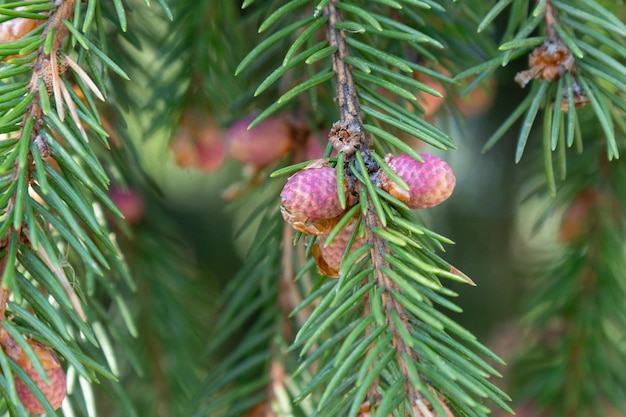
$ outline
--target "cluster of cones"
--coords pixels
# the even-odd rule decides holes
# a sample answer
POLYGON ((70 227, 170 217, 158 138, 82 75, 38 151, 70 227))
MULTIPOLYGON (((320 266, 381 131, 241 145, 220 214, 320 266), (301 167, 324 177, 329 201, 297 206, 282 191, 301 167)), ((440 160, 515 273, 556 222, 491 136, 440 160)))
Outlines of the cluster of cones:
MULTIPOLYGON (((351 253, 357 250, 367 241, 361 232, 357 230, 353 240, 352 236, 355 232, 356 218, 348 219, 341 230, 331 241, 328 235, 359 199, 348 178, 344 178, 344 186, 338 186, 336 168, 330 166, 328 160, 321 159, 315 161, 288 179, 281 193, 281 212, 285 220, 297 230, 309 234, 318 236, 313 251, 320 274, 335 278, 339 276, 339 271, 345 252, 349 249, 351 253), (347 203, 342 206, 342 199, 347 203), (351 239, 353 244, 348 249, 351 239)), ((422 209, 432 207, 446 201, 453 192, 456 181, 453 171, 447 163, 434 155, 421 154, 421 162, 406 154, 396 156, 386 155, 385 160, 390 170, 406 184, 398 184, 380 168, 373 174, 374 184, 404 203, 411 209, 422 209)))
POLYGON ((228 157, 244 165, 252 173, 281 160, 291 152, 304 149, 304 160, 320 158, 325 150, 318 139, 310 131, 303 139, 301 133, 303 129, 294 121, 287 116, 282 115, 269 117, 251 129, 247 128, 254 119, 252 115, 238 120, 224 130, 220 130, 214 120, 210 116, 194 110, 186 112, 183 116, 177 133, 171 145, 176 163, 183 168, 192 167, 208 173, 218 171, 228 157))
MULTIPOLYGON (((183 168, 191 167, 207 173, 215 172, 221 168, 227 157, 246 166, 248 172, 253 173, 286 157, 289 153, 298 152, 298 160, 313 160, 321 157, 324 151, 324 147, 314 133, 307 127, 289 115, 271 116, 248 131, 248 127, 255 117, 249 116, 236 121, 222 130, 209 113, 198 109, 191 109, 183 112, 178 129, 171 143, 171 147, 176 163, 183 168)), ((453 96, 452 100, 462 116, 469 118, 475 117, 489 107, 493 98, 494 79, 489 80, 473 90, 465 97, 453 96)), ((418 102, 424 119, 433 121, 447 99, 418 91, 418 102)), ((424 74, 415 73, 416 80, 445 95, 446 91, 440 81, 424 74)), ((437 69, 448 75, 450 74, 443 67, 437 69)))

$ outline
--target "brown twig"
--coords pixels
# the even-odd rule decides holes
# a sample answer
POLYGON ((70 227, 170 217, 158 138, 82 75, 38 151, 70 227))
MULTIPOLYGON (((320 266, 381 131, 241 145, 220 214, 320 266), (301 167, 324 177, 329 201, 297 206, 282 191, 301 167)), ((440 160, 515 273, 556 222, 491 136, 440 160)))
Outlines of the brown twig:
MULTIPOLYGON (((384 228, 376 214, 372 201, 368 197, 368 208, 365 221, 368 239, 372 244, 371 255, 374 271, 374 276, 383 292, 381 295, 383 308, 387 314, 387 324, 394 335, 392 344, 397 353, 396 357, 402 374, 406 382, 406 391, 409 398, 413 413, 416 417, 436 417, 432 406, 422 393, 412 385, 407 359, 413 362, 419 362, 419 358, 415 351, 407 345, 401 335, 403 331, 409 332, 408 315, 405 308, 393 297, 392 292, 402 292, 395 282, 382 272, 385 268, 392 268, 384 256, 388 251, 385 241, 371 231, 377 228, 384 228), (399 329, 397 323, 390 317, 393 311, 400 317, 405 329, 399 329)), ((432 392, 447 415, 453 416, 444 401, 437 397, 437 393, 432 392)))
POLYGON ((363 124, 360 112, 360 107, 352 74, 349 65, 344 61, 348 56, 348 51, 344 32, 335 28, 336 24, 343 20, 340 12, 336 6, 337 0, 331 0, 324 13, 328 16, 327 37, 330 45, 336 47, 337 51, 332 56, 332 66, 336 76, 336 89, 337 95, 336 99, 339 107, 341 120, 342 122, 354 127, 360 134, 364 134, 363 124))
POLYGON ((334 124, 330 134, 330 139, 336 149, 343 152, 348 156, 353 155, 356 150, 369 148, 371 141, 369 136, 365 130, 361 116, 360 105, 350 67, 345 60, 348 56, 348 50, 345 38, 345 33, 341 30, 336 29, 335 25, 343 20, 340 11, 336 6, 337 0, 331 0, 323 13, 328 17, 327 32, 327 38, 330 45, 337 48, 336 52, 332 55, 332 68, 335 73, 336 87, 336 99, 340 113, 340 120, 334 124))
POLYGON ((547 0, 544 12, 544 17, 546 33, 546 37, 551 41, 556 42, 561 40, 559 36, 554 28, 554 25, 558 24, 558 12, 552 4, 551 0, 547 0))

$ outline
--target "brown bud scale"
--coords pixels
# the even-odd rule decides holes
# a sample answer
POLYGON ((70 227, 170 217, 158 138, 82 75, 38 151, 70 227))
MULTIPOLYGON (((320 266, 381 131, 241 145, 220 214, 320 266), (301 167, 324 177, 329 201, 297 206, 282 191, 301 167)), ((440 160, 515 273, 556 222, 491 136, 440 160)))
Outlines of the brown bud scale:
POLYGON ((567 72, 576 72, 575 60, 569 48, 562 41, 546 41, 545 43, 535 48, 529 56, 529 69, 516 74, 515 81, 523 87, 524 87, 534 78, 541 80, 551 81, 561 76, 567 72))

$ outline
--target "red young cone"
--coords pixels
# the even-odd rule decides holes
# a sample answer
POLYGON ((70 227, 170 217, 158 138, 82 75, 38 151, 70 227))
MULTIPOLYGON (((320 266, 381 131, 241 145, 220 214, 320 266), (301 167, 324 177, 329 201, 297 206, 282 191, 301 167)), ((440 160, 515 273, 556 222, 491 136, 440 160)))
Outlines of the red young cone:
POLYGON ((225 147, 221 132, 214 121, 209 114, 199 109, 187 109, 181 118, 180 126, 171 145, 172 150, 177 164, 183 168, 190 167, 194 167, 208 173, 216 171, 221 167, 225 159, 226 153, 225 147))
POLYGON ((113 188, 108 193, 109 197, 123 215, 127 224, 134 225, 143 219, 146 209, 144 200, 140 193, 137 190, 131 189, 113 188))
MULTIPOLYGON (((353 233, 357 221, 353 221, 345 226, 330 243, 326 248, 325 245, 327 239, 327 235, 323 235, 318 237, 312 249, 314 258, 318 267, 320 273, 332 278, 338 278, 342 260, 350 239, 353 233)), ((366 238, 357 235, 351 247, 351 254, 366 243, 366 238)))
POLYGON ((390 168, 408 184, 410 190, 407 191, 391 180, 385 173, 381 171, 381 187, 391 195, 406 203, 410 209, 421 209, 435 206, 447 200, 452 193, 457 180, 450 166, 443 160, 433 155, 421 153, 422 163, 405 154, 396 156, 387 155, 386 161, 390 168))
POLYGON ((289 178, 281 193, 281 211, 285 220, 298 230, 312 234, 321 234, 336 224, 335 218, 343 212, 337 193, 336 176, 335 169, 324 165, 325 160, 318 160, 289 178))
POLYGON ((284 118, 278 117, 271 117, 263 121, 253 128, 248 131, 248 126, 254 119, 254 117, 247 117, 234 123, 225 133, 226 138, 228 145, 228 153, 234 159, 242 163, 259 167, 263 167, 281 159, 291 150, 292 142, 292 137, 290 127, 284 118))
MULTIPOLYGON (((30 340, 28 342, 46 373, 49 383, 44 382, 36 370, 24 351, 14 339, 2 328, 0 331, 0 344, 6 355, 15 361, 37 386, 55 410, 60 407, 66 395, 66 376, 56 355, 50 348, 40 343, 30 340)), ((27 412, 37 414, 45 413, 45 409, 27 385, 19 377, 15 376, 15 385, 18 396, 27 412)))

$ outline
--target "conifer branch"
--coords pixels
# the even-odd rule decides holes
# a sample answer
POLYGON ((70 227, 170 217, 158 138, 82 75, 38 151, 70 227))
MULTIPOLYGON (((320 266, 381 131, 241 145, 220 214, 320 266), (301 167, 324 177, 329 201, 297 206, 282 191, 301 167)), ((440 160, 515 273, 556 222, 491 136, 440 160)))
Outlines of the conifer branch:
MULTIPOLYGON (((58 8, 50 12, 47 25, 42 36, 45 37, 54 30, 51 53, 45 53, 45 44, 40 46, 37 52, 37 56, 31 66, 32 70, 32 76, 27 88, 33 96, 22 119, 22 130, 17 134, 21 141, 34 142, 43 159, 49 155, 48 145, 41 139, 39 132, 44 126, 43 118, 44 112, 41 106, 39 84, 40 80, 44 81, 49 96, 53 85, 58 85, 59 67, 56 62, 57 51, 62 41, 70 31, 63 23, 63 19, 69 19, 73 16, 75 8, 75 0, 68 0, 62 2, 58 8), (28 125, 30 129, 29 135, 25 137, 24 130, 28 125)), ((30 173, 34 168, 30 147, 27 147, 27 166, 22 166, 17 159, 14 164, 13 175, 13 181, 17 181, 22 175, 26 177, 22 184, 22 190, 17 190, 10 198, 4 212, 5 219, 12 219, 14 210, 22 211, 24 207, 16 207, 17 194, 29 188, 34 180, 30 173)), ((24 237, 28 235, 22 232, 23 224, 16 225, 14 221, 1 240, 6 243, 6 238, 14 234, 18 246, 22 244, 29 244, 30 239, 24 237), (16 226, 21 229, 16 231, 16 226)), ((0 277, 6 277, 7 258, 10 254, 6 250, 0 260, 0 277)), ((1 298, 0 317, 4 318, 7 296, 1 298)), ((3 291, 9 291, 5 283, 3 283, 3 291)), ((80 316, 84 319, 84 313, 80 316)))
MULTIPOLYGON (((340 119, 333 123, 328 138, 339 156, 306 166, 298 164, 274 172, 273 176, 296 172, 287 182, 293 185, 302 174, 306 184, 316 187, 319 178, 334 171, 336 181, 320 186, 317 201, 300 201, 299 196, 316 194, 286 185, 281 193, 281 211, 285 220, 305 235, 317 234, 310 251, 320 274, 340 279, 316 283, 313 288, 287 281, 296 273, 296 253, 289 247, 293 235, 262 221, 246 267, 228 292, 233 295, 218 326, 219 341, 211 344, 212 351, 233 333, 226 327, 235 316, 240 322, 253 316, 261 301, 256 296, 251 307, 244 303, 257 287, 267 294, 265 281, 269 279, 277 297, 268 316, 270 323, 260 321, 253 332, 278 328, 279 336, 271 341, 262 333, 247 332, 238 349, 208 379, 200 401, 216 404, 202 407, 203 416, 222 408, 224 416, 234 416, 240 401, 221 406, 213 401, 219 392, 233 391, 233 398, 241 398, 237 389, 252 389, 251 381, 237 381, 237 387, 229 387, 242 371, 235 366, 238 357, 253 348, 246 340, 263 340, 262 352, 255 355, 264 365, 255 386, 264 413, 271 413, 267 406, 279 404, 276 388, 289 390, 281 404, 312 416, 412 414, 417 417, 452 416, 452 410, 472 416, 485 416, 489 409, 471 397, 480 392, 506 410, 508 397, 487 380, 496 373, 473 353, 474 348, 498 360, 460 326, 433 307, 436 303, 456 312, 461 310, 445 298, 456 294, 441 284, 440 277, 468 283, 434 252, 448 240, 420 226, 409 214, 409 207, 383 184, 383 171, 405 187, 404 199, 409 186, 388 165, 389 161, 375 152, 372 134, 381 140, 375 144, 390 150, 402 150, 416 163, 422 160, 417 152, 400 137, 406 134, 444 150, 455 146, 449 136, 425 120, 418 104, 416 91, 441 97, 441 93, 416 79, 414 73, 437 73, 413 62, 416 51, 432 57, 419 43, 442 49, 442 43, 410 26, 418 20, 417 6, 407 4, 399 21, 386 17, 390 5, 376 4, 370 11, 357 2, 330 0, 319 6, 322 16, 298 12, 307 2, 292 0, 273 12, 260 27, 265 31, 281 18, 285 21, 242 60, 235 73, 277 58, 281 64, 260 83, 258 94, 280 79, 284 81, 274 92, 277 99, 249 125, 250 130, 295 97, 310 93, 311 103, 331 97, 324 88, 332 78, 335 82, 334 105, 323 105, 334 121, 337 107, 340 119), (299 329, 285 356, 278 350, 295 323, 299 329), (263 244, 270 235, 282 242, 282 252, 272 251, 269 255, 263 244), (333 211, 316 224, 307 208, 333 211), (293 41, 283 60, 276 45, 279 40, 293 41), (302 301, 295 307, 287 295, 290 288, 298 291, 302 301), (361 27, 366 36, 353 35, 348 28, 361 27), (326 24, 326 39, 320 42, 317 33, 326 24), (297 319, 287 322, 283 316, 290 310, 297 319), (305 309, 312 310, 304 323, 299 318, 305 309), (250 264, 260 274, 246 277, 250 264), (443 373, 441 363, 451 365, 443 373), (335 193, 341 210, 334 206, 335 193)), ((315 264, 300 261, 298 276, 304 276, 315 264)), ((258 362, 244 364, 245 370, 259 369, 258 362)), ((443 182, 446 197, 453 182, 443 182)), ((452 169, 439 158, 446 173, 452 169)))
MULTIPOLYGON (((528 96, 487 140, 483 150, 491 148, 517 120, 523 117, 515 157, 516 163, 521 160, 533 127, 537 125, 538 115, 544 114, 543 144, 546 178, 553 195, 556 191, 556 176, 551 154, 558 150, 562 155, 566 149, 575 145, 580 152, 582 148, 582 137, 580 133, 578 108, 589 105, 604 134, 608 159, 618 158, 619 154, 618 135, 626 133, 626 126, 621 121, 621 113, 626 105, 625 99, 605 86, 606 81, 623 86, 619 75, 626 71, 623 62, 626 57, 624 46, 624 37, 626 26, 621 20, 597 1, 573 0, 569 3, 558 0, 537 1, 529 16, 522 11, 528 6, 528 2, 517 0, 510 1, 502 0, 491 8, 479 26, 481 32, 502 11, 508 3, 512 3, 511 15, 500 46, 501 55, 462 72, 456 78, 461 79, 481 72, 485 74, 495 70, 498 65, 506 65, 513 59, 533 48, 528 57, 529 68, 517 74, 514 80, 523 87, 533 81, 528 96), (537 27, 543 28, 543 36, 529 37, 537 27)), ((566 168, 562 165, 560 175, 561 179, 566 178, 566 168)))
POLYGON ((623 164, 618 160, 608 164, 603 156, 597 164, 601 147, 571 159, 577 168, 569 178, 569 188, 563 187, 547 209, 565 206, 558 234, 561 253, 544 262, 527 297, 525 328, 529 330, 525 348, 513 368, 519 392, 518 398, 530 401, 538 412, 561 416, 594 413, 598 410, 623 409, 623 396, 613 394, 613 386, 616 392, 623 392, 626 382, 623 372, 626 360, 620 341, 612 335, 614 330, 626 323, 626 315, 621 307, 626 291, 623 281, 624 197, 621 191, 624 178, 623 164), (562 299, 557 303, 547 303, 557 292, 562 299), (587 164, 595 168, 589 172, 587 164), (612 358, 606 362, 598 358, 612 358), (593 367, 584 366, 589 363, 595 363, 593 367))
MULTIPOLYGON (((59 0, 51 2, 15 2, 7 5, 8 16, 2 16, 1 37, 8 39, 2 51, 3 88, 14 92, 12 97, 3 94, 1 111, 3 142, 1 162, 3 196, 0 217, 0 313, 1 325, 21 344, 36 340, 63 357, 63 375, 80 375, 81 383, 63 408, 68 416, 75 404, 91 414, 94 410, 91 385, 99 374, 112 382, 120 377, 110 339, 119 339, 122 333, 115 327, 123 322, 130 335, 135 335, 135 328, 119 289, 121 281, 132 289, 133 284, 113 236, 106 226, 105 210, 121 217, 120 211, 105 192, 110 182, 109 173, 117 169, 109 153, 106 168, 101 165, 101 144, 108 147, 106 128, 93 101, 94 96, 104 101, 105 84, 100 64, 123 74, 122 70, 91 40, 95 31, 101 36, 107 5, 94 11, 95 0, 84 5, 76 0, 59 0), (100 141, 90 143, 87 133, 100 141), (103 290, 107 293, 92 297, 93 293, 103 290), (89 288, 82 292, 83 282, 89 288), (85 5, 87 14, 80 13, 85 5)), ((20 370, 4 361, 2 371, 3 397, 2 413, 7 409, 10 415, 25 415, 23 409, 35 414, 27 397, 16 396, 13 388, 22 378, 20 370)), ((61 404, 50 400, 42 405, 51 416, 61 404)), ((30 384, 29 390, 41 397, 44 387, 30 384)), ((123 27, 124 12, 120 2, 115 10, 123 27)), ((27 350, 30 362, 37 363, 38 357, 27 350)), ((102 47, 107 47, 102 36, 97 42, 102 47)), ((123 397, 124 393, 118 389, 115 397, 123 397)), ((131 406, 125 402, 121 407, 127 411, 131 406)))
MULTIPOLYGON (((405 389, 411 405, 412 413, 417 417, 436 417, 432 406, 424 396, 412 383, 412 379, 406 361, 418 362, 419 358, 416 353, 404 340, 400 333, 409 334, 411 329, 408 325, 409 316, 404 307, 391 295, 402 290, 382 271, 393 268, 383 256, 389 253, 385 240, 372 231, 379 229, 386 230, 385 226, 378 217, 372 198, 369 194, 367 200, 368 206, 364 217, 367 240, 373 245, 370 252, 373 268, 373 274, 379 288, 383 291, 381 295, 387 325, 393 334, 392 345, 396 351, 396 356, 401 374, 405 380, 405 389), (392 318, 392 313, 397 314, 403 324, 408 324, 404 329, 399 329, 397 324, 392 318)), ((337 150, 341 150, 347 155, 346 166, 355 161, 354 152, 361 152, 364 157, 370 153, 371 142, 363 126, 360 105, 352 75, 352 70, 345 60, 349 55, 344 31, 335 28, 343 19, 337 5, 338 0, 331 0, 323 13, 328 16, 327 35, 329 44, 337 50, 332 56, 332 66, 335 73, 337 99, 341 120, 333 125, 329 138, 337 150)), ((380 402, 376 387, 378 377, 368 390, 370 399, 380 402)), ((443 401, 436 396, 440 406, 449 417, 453 415, 443 401)), ((379 169, 375 162, 371 161, 373 171, 379 169)), ((377 404, 368 405, 373 409, 377 404)), ((371 175, 367 172, 361 175, 371 175)), ((365 309, 364 314, 369 312, 365 309)))
POLYGON ((265 410, 265 417, 278 417, 272 408, 272 404, 276 401, 278 396, 285 390, 285 382, 287 377, 287 373, 284 364, 287 360, 287 356, 282 341, 291 341, 293 337, 293 326, 289 319, 289 315, 301 301, 295 284, 293 278, 295 270, 293 262, 294 252, 292 243, 293 239, 293 229, 284 223, 283 227, 281 249, 281 265, 278 289, 278 304, 280 308, 280 315, 277 325, 281 333, 279 340, 273 339, 270 349, 271 353, 271 360, 268 369, 269 377, 269 381, 266 388, 267 395, 264 406, 265 410))

